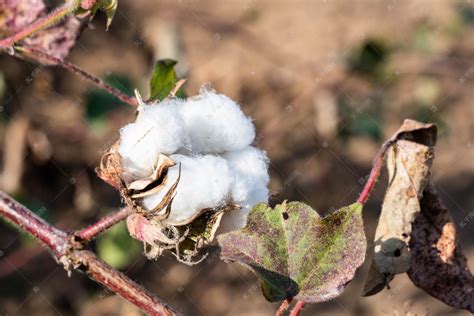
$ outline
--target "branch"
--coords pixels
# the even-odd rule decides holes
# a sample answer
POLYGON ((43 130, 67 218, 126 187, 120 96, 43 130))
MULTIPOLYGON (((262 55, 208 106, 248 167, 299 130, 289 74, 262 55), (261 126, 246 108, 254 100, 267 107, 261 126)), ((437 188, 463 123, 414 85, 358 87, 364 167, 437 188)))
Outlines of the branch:
POLYGON ((81 241, 88 241, 94 238, 101 233, 123 220, 129 216, 132 212, 131 208, 125 207, 119 211, 111 214, 101 219, 97 222, 81 230, 74 233, 75 236, 81 241))
MULTIPOLYGON (((153 315, 166 316, 179 314, 165 303, 122 273, 118 271, 101 260, 93 253, 86 250, 82 250, 82 244, 76 241, 74 235, 69 235, 53 226, 49 224, 5 193, 0 190, 0 216, 8 220, 19 228, 40 240, 44 246, 48 248, 52 253, 57 262, 62 263, 67 270, 74 269, 78 269, 86 273, 89 277, 130 302, 134 304, 141 309, 153 315)), ((113 223, 110 219, 113 215, 107 219, 98 223, 113 223)), ((103 224, 98 224, 97 227, 105 228, 107 225, 103 224)), ((125 210, 121 210, 118 214, 124 214, 125 210)))
POLYGON ((37 61, 41 64, 41 61, 38 59, 43 59, 53 64, 61 67, 79 76, 88 81, 99 88, 104 90, 114 96, 121 101, 132 106, 138 106, 138 101, 134 98, 124 93, 108 84, 101 79, 89 73, 78 66, 66 60, 58 58, 43 51, 30 47, 18 46, 14 49, 30 55, 27 56, 37 61))
POLYGON ((387 151, 390 147, 395 141, 395 137, 393 137, 386 141, 382 146, 378 152, 374 160, 372 169, 363 190, 360 195, 357 201, 362 204, 366 203, 369 197, 370 193, 371 193, 380 174, 381 170, 383 166, 384 159, 387 151))
POLYGON ((50 13, 42 17, 41 17, 31 24, 25 27, 16 33, 9 36, 5 38, 0 40, 0 49, 7 49, 11 47, 16 43, 39 31, 59 22, 65 17, 70 14, 76 11, 79 7, 81 1, 75 0, 73 1, 67 1, 61 6, 54 10, 50 13))

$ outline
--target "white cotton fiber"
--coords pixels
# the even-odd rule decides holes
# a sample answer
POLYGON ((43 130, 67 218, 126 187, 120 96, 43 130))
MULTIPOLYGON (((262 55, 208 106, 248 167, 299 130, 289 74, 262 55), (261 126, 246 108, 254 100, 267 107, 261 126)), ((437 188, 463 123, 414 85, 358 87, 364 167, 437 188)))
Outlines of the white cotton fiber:
POLYGON ((220 153, 242 149, 252 143, 255 137, 255 130, 251 120, 243 114, 239 106, 227 96, 206 90, 202 90, 198 96, 188 99, 186 102, 179 105, 179 110, 183 118, 187 132, 191 142, 191 151, 194 153, 220 153))
POLYGON ((139 113, 136 122, 127 125, 120 130, 120 143, 118 151, 122 158, 122 164, 128 174, 134 174, 135 176, 133 180, 150 175, 154 167, 157 158, 160 153, 169 155, 188 145, 188 138, 184 128, 184 123, 177 110, 176 102, 172 101, 159 103, 151 106, 144 105, 139 113))
POLYGON ((268 188, 269 177, 268 172, 268 159, 265 152, 254 147, 248 146, 242 150, 225 153, 223 156, 228 162, 233 174, 233 178, 231 191, 231 195, 233 202, 240 205, 242 209, 237 211, 233 211, 223 217, 219 231, 220 233, 230 231, 244 227, 246 223, 246 218, 248 213, 253 206, 261 202, 268 202, 268 197, 269 193, 268 188))
POLYGON ((233 171, 234 179, 231 194, 234 201, 241 203, 247 200, 254 188, 260 188, 262 185, 266 187, 268 184, 269 179, 268 170, 268 159, 264 151, 263 151, 251 146, 248 146, 241 150, 229 152, 222 155, 229 163, 233 171))
MULTIPOLYGON (((179 224, 193 217, 199 211, 206 208, 216 208, 226 203, 233 179, 231 171, 226 160, 221 157, 212 155, 196 156, 173 155, 169 157, 175 162, 181 164, 181 177, 177 187, 176 194, 171 206, 171 212, 166 222, 170 224, 179 224)), ((148 209, 152 209, 161 202, 162 198, 177 179, 179 171, 178 165, 169 169, 169 176, 166 187, 158 193, 143 199, 143 206, 148 209)))

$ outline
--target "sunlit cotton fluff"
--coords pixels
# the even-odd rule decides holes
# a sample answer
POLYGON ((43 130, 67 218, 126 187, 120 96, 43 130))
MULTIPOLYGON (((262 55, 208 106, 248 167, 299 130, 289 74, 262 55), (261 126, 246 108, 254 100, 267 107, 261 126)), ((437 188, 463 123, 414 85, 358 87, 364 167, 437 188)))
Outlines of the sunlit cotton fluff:
POLYGON ((244 227, 246 223, 247 215, 253 206, 261 202, 267 202, 269 193, 268 188, 269 179, 268 170, 268 159, 265 152, 254 147, 249 146, 241 150, 225 153, 223 156, 228 162, 233 175, 231 190, 231 197, 234 202, 242 207, 237 211, 231 211, 227 216, 223 217, 219 231, 221 233, 230 231, 244 227))
POLYGON ((138 115, 136 121, 125 126, 120 131, 120 142, 118 151, 122 159, 122 167, 126 170, 124 177, 126 181, 132 181, 147 176, 151 174, 158 156, 160 153, 168 155, 173 153, 189 145, 188 135, 184 127, 184 122, 178 112, 177 107, 178 101, 173 100, 162 102, 152 106, 143 106, 138 115))
POLYGON ((189 99, 185 102, 179 105, 179 110, 183 118, 186 130, 189 135, 191 142, 191 151, 195 153, 214 153, 218 154, 230 151, 242 149, 252 143, 255 137, 255 129, 250 118, 245 117, 237 103, 226 96, 205 90, 202 90, 200 95, 189 99))
POLYGON ((120 132, 121 139, 118 151, 122 159, 123 177, 129 183, 152 175, 159 153, 167 155, 176 165, 169 168, 165 184, 158 192, 144 197, 140 204, 146 210, 153 210, 162 213, 166 210, 155 210, 178 177, 180 167, 181 174, 171 206, 171 212, 164 222, 173 225, 181 225, 189 222, 201 213, 203 209, 217 209, 226 205, 239 205, 241 209, 228 211, 223 215, 221 232, 233 230, 245 226, 246 217, 249 211, 256 203, 268 201, 268 159, 263 151, 251 146, 255 136, 255 129, 250 118, 246 117, 236 103, 224 95, 202 89, 199 95, 185 100, 175 99, 167 100, 151 105, 141 105, 136 121, 122 128, 120 132))

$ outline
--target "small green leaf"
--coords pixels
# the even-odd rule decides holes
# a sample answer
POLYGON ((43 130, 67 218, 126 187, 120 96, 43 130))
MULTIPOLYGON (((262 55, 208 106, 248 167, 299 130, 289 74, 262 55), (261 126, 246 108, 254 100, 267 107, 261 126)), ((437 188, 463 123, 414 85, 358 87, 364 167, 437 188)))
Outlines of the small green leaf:
POLYGON ((160 101, 167 97, 173 89, 178 81, 174 67, 177 63, 177 61, 170 59, 163 59, 157 61, 155 65, 150 83, 150 100, 156 100, 160 101))
POLYGON ((362 218, 362 204, 356 203, 342 208, 322 218, 309 206, 300 202, 291 202, 278 205, 273 209, 264 204, 256 205, 248 216, 247 226, 240 230, 221 235, 217 237, 221 250, 221 259, 239 262, 251 267, 259 278, 264 296, 272 302, 293 298, 309 303, 314 303, 329 300, 341 294, 347 284, 354 276, 356 269, 365 261, 366 241, 362 218))

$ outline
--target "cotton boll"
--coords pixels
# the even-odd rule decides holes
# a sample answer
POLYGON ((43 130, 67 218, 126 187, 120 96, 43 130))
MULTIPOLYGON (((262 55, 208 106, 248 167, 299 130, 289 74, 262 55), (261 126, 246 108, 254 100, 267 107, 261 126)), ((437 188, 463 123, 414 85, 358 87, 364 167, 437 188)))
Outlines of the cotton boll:
POLYGON ((164 102, 150 106, 144 105, 137 118, 136 122, 127 125, 120 130, 120 143, 118 151, 122 158, 122 165, 126 171, 127 177, 131 180, 150 175, 155 166, 156 160, 159 154, 171 154, 186 146, 189 142, 187 135, 184 129, 184 123, 178 112, 176 102, 164 102))
MULTIPOLYGON (((165 222, 169 224, 179 224, 187 221, 195 217, 200 210, 208 208, 216 208, 223 205, 227 200, 233 178, 231 172, 225 159, 213 155, 195 156, 171 155, 170 158, 175 162, 181 164, 181 176, 176 190, 176 194, 171 205, 171 211, 168 218, 165 222)), ((166 193, 171 187, 178 177, 179 173, 179 166, 177 165, 169 169, 168 178, 166 185, 159 193, 144 198, 143 205, 146 209, 152 209, 160 203, 166 193)))
POLYGON ((226 96, 205 90, 202 90, 200 95, 190 99, 180 105, 179 109, 185 123, 186 129, 191 141, 191 150, 195 153, 222 153, 228 151, 239 150, 251 144, 255 137, 255 130, 250 118, 245 117, 240 108, 235 102, 226 96))

